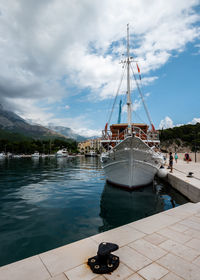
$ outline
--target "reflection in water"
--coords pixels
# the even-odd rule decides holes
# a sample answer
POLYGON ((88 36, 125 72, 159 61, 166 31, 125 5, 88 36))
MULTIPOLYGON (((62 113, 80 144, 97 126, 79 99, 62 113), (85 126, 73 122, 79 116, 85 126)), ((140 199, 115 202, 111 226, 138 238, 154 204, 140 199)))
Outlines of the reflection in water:
POLYGON ((105 184, 104 189, 101 196, 100 209, 100 216, 103 221, 103 225, 99 229, 100 232, 110 229, 132 222, 163 211, 169 209, 186 202, 185 198, 174 190, 170 190, 169 186, 160 182, 154 182, 149 185, 142 188, 131 191, 126 191, 122 189, 116 188, 109 184, 105 184), (171 191, 171 196, 165 193, 167 192, 170 193, 171 191))
POLYGON ((110 185, 106 184, 103 192, 101 198, 101 210, 100 215, 103 220, 103 225, 100 229, 100 231, 105 231, 105 229, 116 227, 122 225, 121 221, 123 220, 123 225, 131 222, 153 214, 159 212, 163 211, 164 207, 164 202, 162 198, 158 195, 156 195, 152 185, 146 186, 145 188, 141 188, 130 192, 129 191, 125 191, 121 189, 113 187, 110 185))
POLYGON ((30 158, 18 159, 7 159, 0 161, 0 266, 79 240, 98 233, 133 221, 152 214, 173 207, 172 202, 175 206, 188 201, 176 192, 173 193, 168 187, 158 183, 133 192, 129 192, 115 188, 105 183, 105 176, 100 164, 99 158, 87 158, 83 157, 71 158, 57 158, 54 157, 34 159, 30 158))

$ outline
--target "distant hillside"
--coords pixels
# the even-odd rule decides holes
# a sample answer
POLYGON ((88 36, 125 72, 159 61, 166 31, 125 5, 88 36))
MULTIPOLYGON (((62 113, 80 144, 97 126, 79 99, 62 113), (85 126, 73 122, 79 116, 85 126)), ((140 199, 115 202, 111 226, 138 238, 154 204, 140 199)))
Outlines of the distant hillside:
POLYGON ((161 130, 160 129, 160 133, 161 149, 167 151, 172 150, 170 151, 185 152, 186 150, 195 151, 195 149, 200 152, 200 123, 198 123, 194 125, 190 124, 172 128, 161 130))
POLYGON ((15 154, 31 154, 37 151, 40 153, 50 154, 54 153, 60 149, 63 148, 67 148, 67 150, 71 153, 77 153, 77 144, 75 140, 64 138, 50 139, 46 140, 42 139, 34 139, 23 135, 18 133, 10 132, 0 129, 0 152, 5 152, 5 153, 9 152, 15 154))
POLYGON ((52 124, 51 124, 47 127, 50 129, 56 131, 56 132, 61 134, 69 138, 75 139, 78 142, 84 141, 88 138, 79 135, 73 132, 74 131, 70 128, 62 126, 56 126, 52 124))
POLYGON ((58 138, 67 138, 59 133, 58 133, 40 125, 32 125, 28 123, 23 119, 16 114, 10 111, 4 110, 1 104, 0 107, 0 121, 1 137, 2 137, 4 132, 6 135, 6 132, 10 133, 21 134, 31 138, 38 139, 48 139, 53 138, 51 139, 58 138))
POLYGON ((5 140, 10 140, 11 142, 20 141, 30 141, 33 139, 30 137, 28 137, 22 134, 13 132, 6 130, 0 128, 0 140, 4 139, 5 140))

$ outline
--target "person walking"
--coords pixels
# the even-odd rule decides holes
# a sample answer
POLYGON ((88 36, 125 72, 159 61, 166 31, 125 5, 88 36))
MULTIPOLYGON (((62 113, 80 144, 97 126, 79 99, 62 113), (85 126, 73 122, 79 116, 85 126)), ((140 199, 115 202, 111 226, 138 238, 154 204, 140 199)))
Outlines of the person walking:
POLYGON ((175 152, 174 159, 175 157, 176 164, 178 159, 178 154, 175 152))
POLYGON ((170 173, 174 172, 173 171, 173 159, 172 152, 170 152, 169 155, 169 161, 170 173))

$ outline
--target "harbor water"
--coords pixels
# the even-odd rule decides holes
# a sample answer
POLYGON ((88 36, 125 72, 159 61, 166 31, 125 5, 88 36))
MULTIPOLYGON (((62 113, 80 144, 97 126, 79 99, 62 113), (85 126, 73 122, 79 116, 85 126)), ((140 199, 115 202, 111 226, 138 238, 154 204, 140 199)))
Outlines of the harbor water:
POLYGON ((99 158, 77 157, 69 159, 65 158, 51 158, 36 158, 0 159, 0 266, 67 244, 90 236, 137 220, 188 202, 188 200, 169 186, 158 181, 155 181, 150 185, 131 192, 119 189, 105 183, 105 177, 100 162, 99 158))

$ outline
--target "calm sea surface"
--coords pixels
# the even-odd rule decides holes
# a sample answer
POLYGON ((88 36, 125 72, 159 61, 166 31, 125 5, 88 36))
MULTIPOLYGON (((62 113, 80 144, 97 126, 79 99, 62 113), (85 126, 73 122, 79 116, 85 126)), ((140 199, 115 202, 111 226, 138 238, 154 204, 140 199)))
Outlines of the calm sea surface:
POLYGON ((25 159, 12 159, 0 160, 0 265, 4 265, 72 242, 119 226, 165 210, 187 202, 185 198, 167 185, 156 181, 151 185, 133 192, 129 192, 115 188, 105 183, 105 177, 98 158, 90 158, 78 157, 73 159, 61 159, 49 158, 33 159, 29 158, 25 159))

